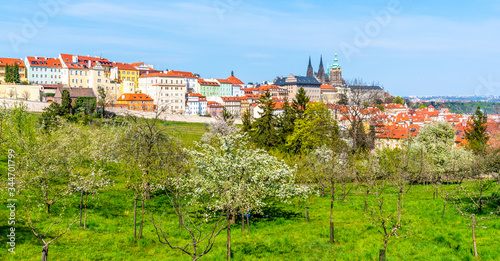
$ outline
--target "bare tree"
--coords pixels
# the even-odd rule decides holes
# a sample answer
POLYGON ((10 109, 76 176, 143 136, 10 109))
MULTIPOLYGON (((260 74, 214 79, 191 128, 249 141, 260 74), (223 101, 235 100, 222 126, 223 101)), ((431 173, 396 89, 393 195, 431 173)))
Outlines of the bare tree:
POLYGON ((479 227, 479 223, 487 220, 500 218, 500 206, 498 206, 498 202, 500 199, 500 186, 498 174, 494 174, 494 178, 481 178, 460 184, 457 190, 449 199, 454 205, 462 217, 471 221, 470 226, 472 230, 472 239, 474 256, 478 258, 478 254, 476 242, 476 228, 479 227))
POLYGON ((30 92, 27 90, 26 90, 22 92, 21 97, 22 98, 26 100, 29 100, 31 96, 30 92))

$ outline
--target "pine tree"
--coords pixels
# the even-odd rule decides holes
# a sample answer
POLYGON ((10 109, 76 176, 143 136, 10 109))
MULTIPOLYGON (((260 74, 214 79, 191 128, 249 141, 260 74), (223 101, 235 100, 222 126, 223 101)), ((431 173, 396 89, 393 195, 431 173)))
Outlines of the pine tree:
POLYGON ((4 81, 7 83, 11 83, 13 81, 12 78, 12 73, 11 66, 8 64, 6 64, 5 71, 5 76, 4 81))
POLYGON ((306 93, 303 87, 300 87, 298 91, 294 100, 293 98, 293 102, 292 106, 296 113, 298 119, 299 117, 299 119, 303 118, 304 113, 307 108, 307 104, 308 104, 310 99, 307 95, 306 97, 306 93))
POLYGON ((277 135, 275 125, 275 117, 273 113, 275 105, 270 95, 269 90, 258 100, 259 108, 263 111, 259 113, 261 118, 256 119, 253 124, 253 129, 252 135, 255 143, 263 147, 271 147, 275 145, 277 140, 277 135))
POLYGON ((278 119, 278 133, 279 143, 285 146, 288 136, 292 134, 294 130, 294 127, 295 121, 297 117, 296 113, 293 108, 289 103, 287 98, 285 98, 283 108, 283 112, 278 119))
POLYGON ((242 123, 243 125, 241 131, 244 133, 250 133, 252 128, 251 117, 249 110, 245 110, 242 116, 242 123))
POLYGON ((488 132, 486 134, 487 126, 487 118, 486 114, 481 111, 479 105, 476 110, 474 115, 469 120, 467 129, 465 131, 465 136, 468 143, 468 147, 472 150, 477 154, 481 154, 485 152, 489 138, 488 132))
POLYGON ((71 113, 72 107, 72 100, 71 100, 69 91, 67 89, 63 89, 61 95, 62 95, 61 102, 60 111, 61 109, 60 115, 68 115, 71 113))
POLYGON ((19 64, 15 63, 13 68, 11 68, 12 72, 12 77, 14 78, 12 78, 14 83, 20 83, 19 64))

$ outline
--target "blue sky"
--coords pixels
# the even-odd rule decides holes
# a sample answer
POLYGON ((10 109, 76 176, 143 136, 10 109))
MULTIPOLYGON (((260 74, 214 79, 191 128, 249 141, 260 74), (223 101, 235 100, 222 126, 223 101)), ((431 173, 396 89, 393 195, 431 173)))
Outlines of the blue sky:
POLYGON ((187 70, 198 73, 205 78, 227 78, 233 69, 236 76, 245 82, 259 82, 290 74, 302 75, 306 73, 308 58, 312 56, 313 66, 316 71, 322 54, 325 65, 332 62, 336 48, 345 79, 360 78, 367 82, 378 82, 393 95, 473 95, 477 94, 500 95, 500 2, 491 0, 462 1, 400 0, 304 1, 300 0, 276 1, 214 0, 202 1, 130 1, 126 0, 88 1, 55 0, 27 1, 4 1, 0 21, 0 57, 20 58, 29 55, 56 57, 60 53, 87 55, 100 55, 112 61, 152 63, 157 69, 187 70))

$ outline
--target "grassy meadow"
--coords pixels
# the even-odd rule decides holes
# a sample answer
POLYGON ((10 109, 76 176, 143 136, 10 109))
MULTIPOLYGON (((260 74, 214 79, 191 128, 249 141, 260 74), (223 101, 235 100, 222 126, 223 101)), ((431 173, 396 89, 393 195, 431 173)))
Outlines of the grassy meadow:
MULTIPOLYGON (((345 201, 336 201, 334 205, 335 243, 329 244, 330 199, 327 191, 325 197, 313 196, 308 200, 310 222, 304 221, 304 202, 293 201, 289 204, 271 202, 263 211, 268 218, 251 217, 250 222, 250 231, 241 232, 240 218, 232 226, 232 246, 233 260, 378 260, 378 252, 383 246, 383 238, 378 229, 364 213, 364 195, 361 188, 353 189, 345 201)), ((79 228, 78 222, 49 248, 49 260, 191 260, 189 256, 160 243, 153 226, 146 215, 143 238, 137 241, 133 237, 133 193, 126 190, 126 179, 119 165, 112 165, 109 169, 114 186, 88 199, 87 229, 79 228)), ((443 199, 434 199, 432 186, 414 185, 405 196, 403 220, 408 222, 409 234, 406 238, 390 237, 386 260, 473 260, 470 222, 460 216, 452 204, 448 203, 446 216, 442 219, 443 199)), ((7 253, 7 237, 8 231, 7 218, 9 211, 6 207, 7 191, 0 191, 4 204, 0 211, 0 260, 37 260, 41 258, 42 244, 29 229, 22 202, 17 202, 16 219, 16 254, 7 253)), ((500 220, 490 220, 480 224, 486 228, 478 228, 476 232, 479 260, 500 260, 500 220)), ((184 230, 179 230, 177 218, 167 206, 165 195, 158 194, 150 201, 156 220, 164 209, 163 226, 175 244, 187 238, 184 230)), ((163 123, 169 133, 182 139, 184 146, 190 146, 193 140, 198 140, 205 131, 203 124, 174 123, 163 123)), ((224 229, 218 237, 211 252, 200 260, 226 260, 226 233, 224 229)), ((75 218, 79 212, 80 194, 71 196, 66 209, 68 215, 75 218)), ((389 190, 385 203, 395 214, 397 195, 396 190, 389 190)), ((1 177, 5 180, 6 158, 3 154, 0 158, 1 177)), ((50 218, 54 221, 62 204, 54 204, 50 218)), ((370 205, 374 205, 374 196, 370 194, 370 205)))

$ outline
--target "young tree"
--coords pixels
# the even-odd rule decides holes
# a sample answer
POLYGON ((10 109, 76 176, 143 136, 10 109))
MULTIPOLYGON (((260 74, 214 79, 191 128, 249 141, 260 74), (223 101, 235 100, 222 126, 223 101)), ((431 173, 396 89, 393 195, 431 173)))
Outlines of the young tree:
POLYGON ((107 101, 107 92, 103 89, 105 88, 101 88, 99 89, 98 90, 98 98, 97 103, 101 108, 101 117, 103 120, 105 113, 105 109, 107 101))
POLYGON ((489 136, 487 132, 487 117, 485 113, 481 110, 479 105, 476 110, 474 115, 469 120, 467 129, 465 131, 465 135, 469 148, 473 150, 477 154, 484 154, 488 145, 487 145, 489 140, 489 136))
POLYGON ((378 159, 375 153, 371 153, 369 154, 361 152, 362 153, 356 153, 352 158, 353 164, 356 172, 356 176, 357 182, 364 185, 365 200, 364 205, 364 213, 367 213, 368 207, 368 197, 371 192, 373 192, 375 186, 376 186, 379 173, 379 167, 378 159))
POLYGON ((249 110, 245 110, 242 116, 242 126, 241 131, 244 133, 251 133, 252 127, 251 117, 250 112, 249 110))
POLYGON ((292 151, 306 154, 311 150, 318 148, 324 145, 332 147, 334 143, 338 141, 339 137, 339 129, 328 108, 325 104, 319 102, 310 104, 302 117, 297 119, 295 122, 294 132, 287 138, 287 147, 292 151))
POLYGON ((280 199, 286 202, 293 197, 307 192, 307 189, 295 185, 295 170, 289 167, 282 161, 278 161, 275 157, 271 156, 261 149, 254 149, 249 143, 249 136, 240 134, 219 136, 212 144, 202 143, 196 143, 197 150, 188 151, 195 165, 194 171, 190 176, 189 184, 197 190, 192 195, 194 200, 210 197, 214 199, 205 207, 213 211, 222 211, 226 212, 227 228, 227 258, 231 259, 231 224, 230 217, 237 214, 244 214, 251 210, 258 212, 268 203, 264 200, 271 197, 280 199))
POLYGON ((234 115, 230 114, 232 113, 230 112, 226 109, 226 107, 223 108, 222 116, 222 120, 228 124, 228 125, 232 125, 234 122, 234 115))
POLYGON ((456 192, 451 196, 449 198, 452 202, 462 217, 470 221, 470 226, 472 230, 472 240, 474 256, 478 258, 478 254, 476 242, 476 229, 481 222, 487 220, 500 218, 500 207, 498 203, 500 199, 500 184, 498 174, 497 174, 492 178, 481 178, 460 184, 456 192))
POLYGON ((172 164, 176 164, 175 160, 169 161, 169 157, 177 155, 180 148, 179 142, 175 139, 167 135, 163 129, 159 126, 160 124, 159 118, 162 111, 156 113, 155 119, 140 119, 130 116, 127 117, 128 125, 121 142, 121 150, 120 160, 124 165, 129 176, 127 182, 128 187, 135 192, 134 199, 134 238, 137 238, 137 202, 140 198, 141 204, 141 218, 138 236, 139 240, 142 236, 146 201, 150 198, 150 193, 157 189, 153 184, 158 184, 159 173, 161 173, 162 169, 167 168, 172 164))

